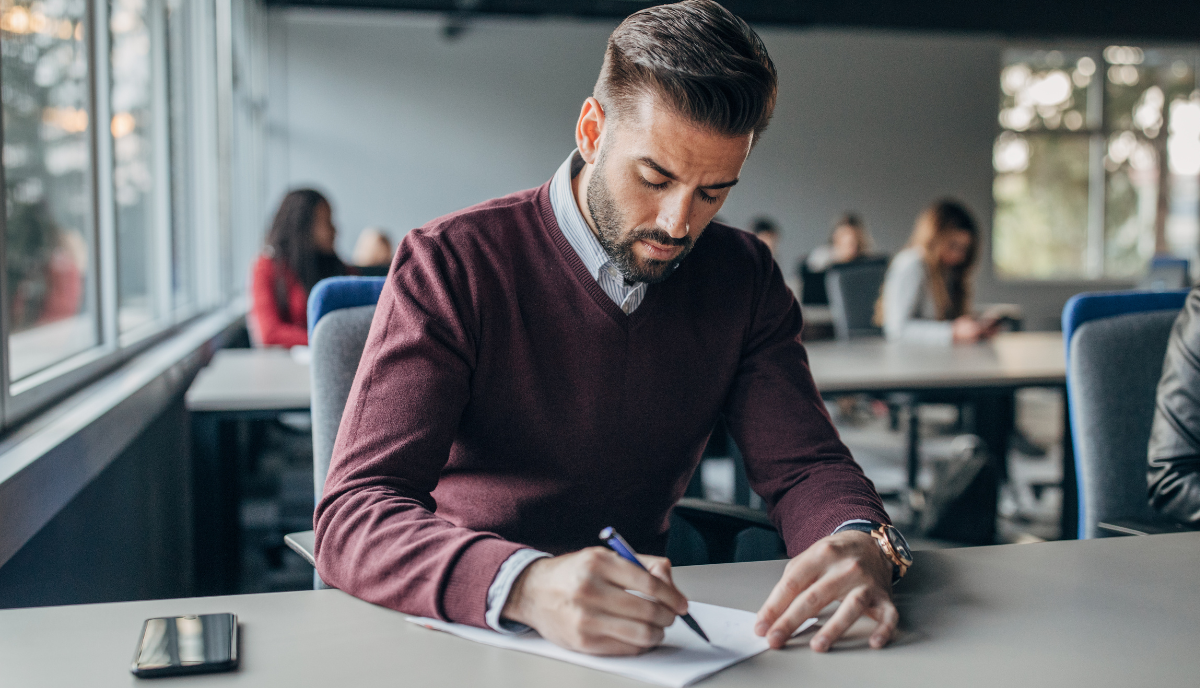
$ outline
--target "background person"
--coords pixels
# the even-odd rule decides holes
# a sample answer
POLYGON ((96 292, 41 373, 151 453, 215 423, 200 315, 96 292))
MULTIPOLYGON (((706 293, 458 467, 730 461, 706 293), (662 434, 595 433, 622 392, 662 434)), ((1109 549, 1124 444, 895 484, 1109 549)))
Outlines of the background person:
POLYGON ((799 262, 798 271, 801 287, 801 300, 806 305, 828 305, 828 298, 825 285, 825 275, 829 267, 835 264, 842 264, 866 258, 871 250, 871 239, 859 215, 848 211, 835 222, 827 243, 819 246, 799 262))
POLYGON ((953 343, 973 343, 993 336, 998 329, 995 322, 978 320, 971 315, 973 271, 978 255, 978 228, 965 206, 952 200, 941 200, 928 207, 918 218, 907 246, 894 257, 888 269, 876 308, 876 323, 881 325, 888 340, 931 345, 949 345, 953 343))
POLYGON ((1164 516, 1194 528, 1200 528, 1200 400, 1196 397, 1200 388, 1200 288, 1193 288, 1172 329, 1157 392, 1155 413, 1148 450, 1149 505, 1164 516))
POLYGON ((268 233, 264 251, 253 266, 251 290, 252 298, 252 325, 260 345, 289 347, 307 344, 307 299, 312 287, 321 279, 349 274, 349 270, 335 253, 336 228, 333 223, 331 205, 321 193, 312 189, 298 189, 288 193, 281 202, 268 233))
POLYGON ((764 216, 759 216, 753 220, 752 225, 751 232, 768 246, 773 257, 777 255, 778 245, 781 235, 781 231, 777 223, 771 218, 764 216))
POLYGON ((360 267, 371 267, 388 266, 393 256, 393 245, 385 232, 382 228, 374 227, 367 227, 358 236, 352 256, 353 263, 360 267))

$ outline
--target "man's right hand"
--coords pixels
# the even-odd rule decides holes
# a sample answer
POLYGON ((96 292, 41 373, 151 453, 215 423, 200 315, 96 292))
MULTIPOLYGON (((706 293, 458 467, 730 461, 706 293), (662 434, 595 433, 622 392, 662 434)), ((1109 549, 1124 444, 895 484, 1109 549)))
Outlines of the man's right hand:
POLYGON ((608 549, 592 547, 571 554, 536 560, 524 570, 513 586, 501 614, 502 618, 530 626, 551 642, 575 651, 599 655, 635 655, 658 645, 664 637, 664 629, 672 624, 676 616, 687 613, 688 600, 672 585, 669 560, 660 557, 638 556, 650 572, 644 571, 608 549), (626 591, 635 591, 654 599, 644 599, 626 591))

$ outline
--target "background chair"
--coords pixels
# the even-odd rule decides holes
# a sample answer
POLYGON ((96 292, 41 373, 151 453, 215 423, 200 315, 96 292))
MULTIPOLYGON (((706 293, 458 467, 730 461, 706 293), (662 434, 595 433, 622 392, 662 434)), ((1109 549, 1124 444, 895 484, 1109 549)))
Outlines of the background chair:
POLYGON ((1155 404, 1155 396, 1171 327, 1186 298, 1187 290, 1167 292, 1126 292, 1081 294, 1071 298, 1064 307, 1062 322, 1067 362, 1067 393, 1078 486, 1079 539, 1118 534, 1144 534, 1175 529, 1150 509, 1147 492, 1147 451, 1155 404))
POLYGON ((887 269, 887 257, 863 259, 830 266, 825 275, 825 286, 836 337, 841 340, 864 336, 880 336, 883 329, 873 323, 875 308, 887 269))
MULTIPOLYGON (((308 311, 311 358, 313 438, 313 476, 316 501, 321 497, 339 425, 368 334, 385 278, 339 277, 319 281, 310 294, 308 311)), ((698 499, 682 499, 673 512, 667 552, 677 565, 716 563, 784 557, 783 543, 765 514, 745 507, 713 503, 698 499)), ((314 534, 311 530, 285 535, 287 545, 315 566, 314 534)), ((314 571, 314 588, 327 588, 314 571)))
POLYGON ((1138 290, 1155 291, 1163 291, 1183 289, 1190 287, 1189 263, 1187 259, 1164 255, 1152 257, 1149 265, 1147 274, 1138 284, 1138 290))

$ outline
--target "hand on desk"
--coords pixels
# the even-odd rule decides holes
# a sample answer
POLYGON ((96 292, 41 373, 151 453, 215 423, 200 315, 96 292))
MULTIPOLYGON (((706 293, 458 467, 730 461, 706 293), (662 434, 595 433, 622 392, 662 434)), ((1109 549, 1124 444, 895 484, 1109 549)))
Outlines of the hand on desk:
POLYGON ((952 334, 953 342, 962 344, 973 343, 991 338, 999 332, 999 322, 993 319, 987 320, 978 320, 968 315, 964 315, 954 320, 952 326, 952 334))
POLYGON ((592 547, 571 554, 537 560, 528 566, 514 584, 501 614, 503 618, 530 626, 548 640, 568 649, 599 655, 633 655, 657 646, 664 638, 664 629, 673 623, 677 615, 687 613, 687 599, 673 586, 669 559, 640 555, 640 559, 650 572, 644 571, 607 548, 592 547), (626 590, 636 591, 655 599, 650 601, 630 594, 626 590))
POLYGON ((887 559, 874 538, 864 532, 849 530, 825 537, 789 562, 782 578, 776 585, 759 612, 755 632, 766 637, 772 648, 781 649, 803 621, 815 616, 832 601, 839 600, 842 604, 809 643, 813 651, 824 652, 857 620, 865 614, 879 623, 870 637, 870 646, 878 649, 887 644, 893 636, 899 617, 891 598, 892 562, 887 559))

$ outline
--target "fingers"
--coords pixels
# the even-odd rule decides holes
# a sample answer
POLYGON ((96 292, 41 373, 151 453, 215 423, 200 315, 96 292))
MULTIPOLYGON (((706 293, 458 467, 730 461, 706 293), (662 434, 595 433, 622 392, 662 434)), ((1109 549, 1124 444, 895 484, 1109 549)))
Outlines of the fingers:
POLYGON ((887 645, 894 637, 899 619, 899 614, 892 600, 883 600, 868 612, 872 617, 879 621, 879 624, 872 634, 869 641, 870 646, 875 649, 880 649, 887 645))
POLYGON ((861 617, 868 608, 868 594, 865 586, 855 589, 842 600, 837 610, 810 642, 810 647, 817 652, 824 652, 849 629, 851 625, 861 617))
POLYGON ((613 552, 597 548, 597 556, 604 568, 602 575, 607 579, 624 590, 633 590, 656 599, 676 614, 687 614, 688 604, 686 597, 670 582, 636 566, 613 552))
POLYGON ((809 618, 817 615, 824 607, 837 598, 839 592, 836 580, 824 577, 817 582, 811 585, 793 599, 791 604, 774 622, 766 633, 768 644, 774 649, 782 648, 800 625, 809 618))
POLYGON ((776 621, 789 607, 795 598, 815 582, 824 569, 816 559, 802 555, 789 562, 781 579, 775 586, 759 611, 755 629, 757 635, 764 636, 776 621))
POLYGON ((673 585, 673 580, 670 560, 664 557, 638 554, 638 558, 645 567, 649 570, 651 574, 673 585))

